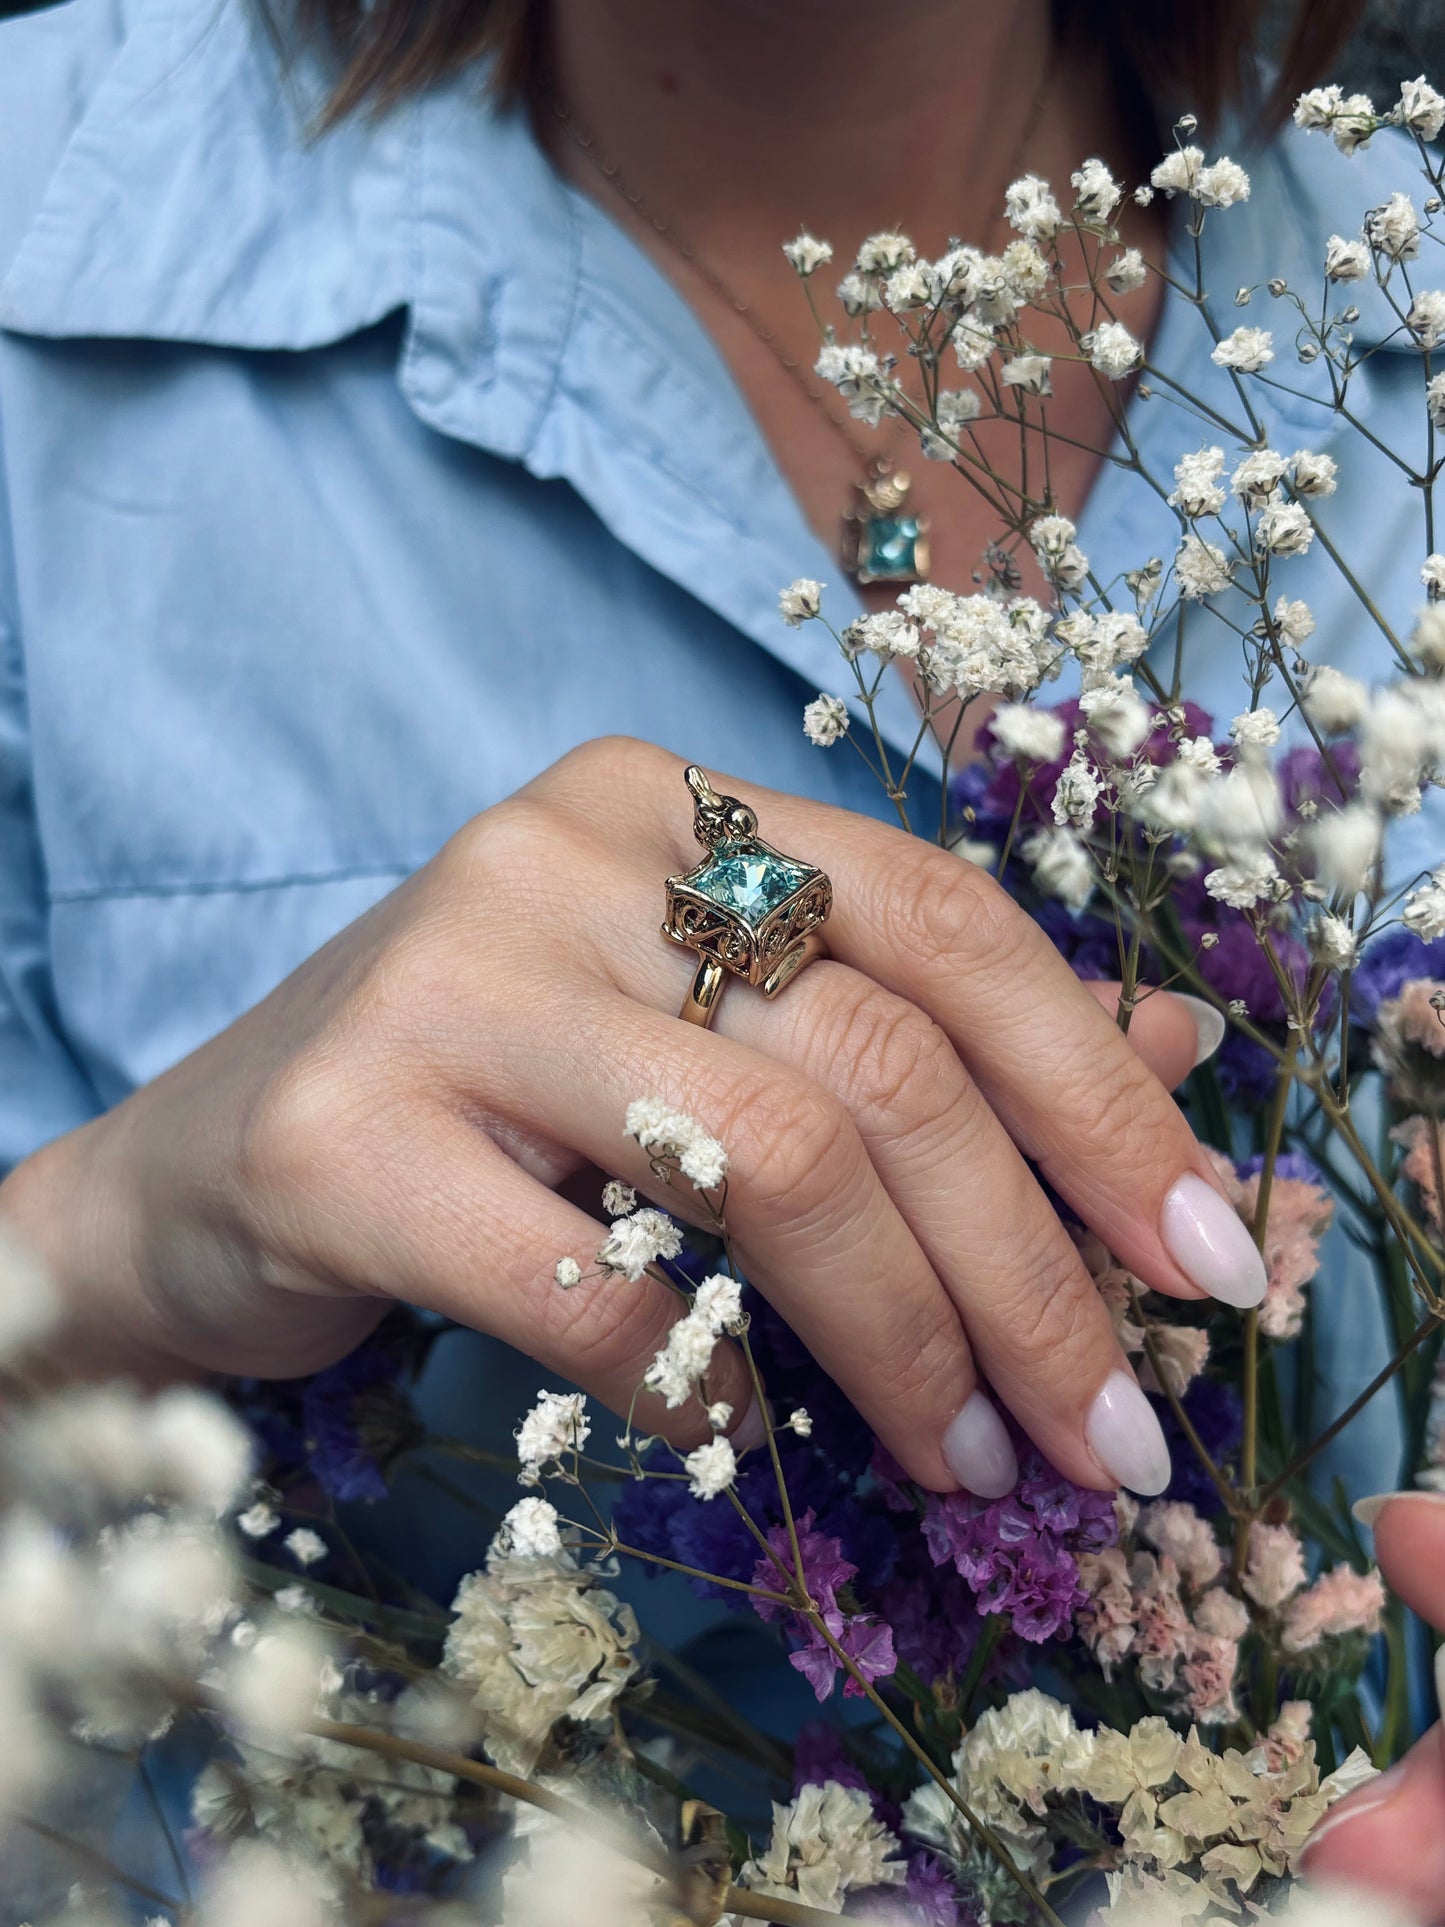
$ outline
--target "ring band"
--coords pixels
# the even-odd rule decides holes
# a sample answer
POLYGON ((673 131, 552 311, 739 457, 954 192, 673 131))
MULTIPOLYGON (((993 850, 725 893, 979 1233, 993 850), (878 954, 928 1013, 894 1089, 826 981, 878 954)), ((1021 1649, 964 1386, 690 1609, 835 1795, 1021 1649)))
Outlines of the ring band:
POLYGON ((679 1016, 706 1029, 713 1022, 729 975, 739 976, 774 998, 809 963, 827 952, 821 928, 832 908, 832 883, 817 866, 784 855, 758 838, 756 814, 736 798, 715 793, 701 768, 689 765, 684 776, 694 798, 694 835, 707 854, 695 869, 667 879, 663 936, 698 953, 698 964, 679 1016))

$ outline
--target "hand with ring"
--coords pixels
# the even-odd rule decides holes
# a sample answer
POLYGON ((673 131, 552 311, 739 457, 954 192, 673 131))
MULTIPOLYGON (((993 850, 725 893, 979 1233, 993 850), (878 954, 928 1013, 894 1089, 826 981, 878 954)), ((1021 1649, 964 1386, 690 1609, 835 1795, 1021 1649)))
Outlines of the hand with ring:
MULTIPOLYGON (((1083 1484, 1158 1492, 1169 1476, 1167 1447, 1045 1183, 1149 1286, 1178 1297, 1257 1303, 1265 1285, 1260 1259, 1168 1092, 1201 1054, 1201 1027, 1187 1001, 1160 993, 1141 1001, 1126 1041, 1112 1018, 1117 987, 1081 985, 1032 921, 978 868, 891 827, 819 804, 691 774, 672 755, 632 741, 588 744, 464 828, 436 857, 213 1040, 105 1116, 34 1154, 0 1188, 0 1205, 56 1271, 74 1309, 62 1362, 76 1368, 298 1375, 340 1356, 400 1297, 497 1335, 624 1412, 679 1306, 662 1284, 592 1277, 568 1293, 554 1284, 555 1260, 596 1250, 599 1222, 566 1194, 594 1166, 683 1211, 684 1193, 659 1188, 621 1124, 630 1100, 654 1096, 692 1115, 729 1150, 728 1222, 744 1266, 914 1479, 932 1490, 1006 1491, 1016 1468, 1002 1405, 1062 1472, 1083 1484), (687 869, 691 814, 705 855, 687 869)), ((639 1409, 640 1422, 689 1445, 708 1435, 702 1412, 639 1409)), ((750 1401, 741 1357, 720 1352, 709 1388, 745 1416, 750 1401)))

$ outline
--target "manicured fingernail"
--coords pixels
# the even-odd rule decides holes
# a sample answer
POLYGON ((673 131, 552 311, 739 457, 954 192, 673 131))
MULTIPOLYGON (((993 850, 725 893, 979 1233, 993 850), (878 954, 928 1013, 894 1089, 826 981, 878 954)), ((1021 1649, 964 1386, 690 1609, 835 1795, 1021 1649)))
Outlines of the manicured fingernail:
POLYGON ((1442 1645, 1435 1653, 1434 1669, 1437 1701, 1437 1708, 1445 1719, 1445 1645, 1442 1645))
POLYGON ((1223 1041, 1227 1028, 1227 1020, 1222 1012, 1204 999, 1187 993, 1173 992, 1173 996, 1187 1008, 1195 1024, 1197 1035, 1196 1053, 1193 1062, 1195 1067, 1212 1057, 1223 1041))
POLYGON ((1400 1760, 1328 1812, 1316 1823, 1295 1862, 1296 1872, 1306 1872, 1309 1858, 1327 1836, 1361 1817, 1377 1811, 1391 1800, 1405 1776, 1405 1762, 1400 1760))
POLYGON ((764 1419, 756 1396, 751 1401, 743 1418, 729 1436, 736 1453, 755 1449, 765 1444, 767 1435, 764 1419))
POLYGON ((1085 1418, 1086 1442, 1103 1471, 1118 1483, 1143 1496, 1154 1496, 1163 1491, 1170 1481, 1172 1468, 1169 1451, 1157 1416, 1133 1377, 1119 1369, 1108 1378, 1085 1418))
POLYGON ((1205 1180, 1191 1172, 1179 1180, 1166 1197, 1161 1218, 1161 1236, 1171 1256, 1193 1282, 1216 1299, 1238 1308, 1254 1308, 1263 1300, 1267 1283, 1264 1262, 1249 1232, 1230 1203, 1205 1180))
POLYGON ((1353 1515, 1361 1525, 1373 1529, 1385 1507, 1396 1500, 1417 1501, 1437 1506, 1445 1506, 1445 1493, 1412 1489, 1401 1492, 1390 1492, 1362 1497, 1352 1505, 1353 1515))
POLYGON ((992 1500, 1011 1492, 1018 1478, 1017 1456, 1003 1421, 985 1394, 976 1389, 946 1427, 941 1448, 946 1464, 963 1486, 975 1496, 992 1500))

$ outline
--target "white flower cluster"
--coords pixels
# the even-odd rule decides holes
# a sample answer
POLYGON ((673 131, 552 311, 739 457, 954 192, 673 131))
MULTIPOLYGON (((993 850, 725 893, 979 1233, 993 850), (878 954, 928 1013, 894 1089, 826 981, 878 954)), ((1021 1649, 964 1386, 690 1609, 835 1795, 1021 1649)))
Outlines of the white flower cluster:
POLYGON ((738 1282, 721 1274, 713 1274, 698 1286, 689 1310, 670 1329, 667 1342, 648 1367, 644 1379, 645 1388, 663 1398, 669 1410, 678 1407, 694 1394, 709 1366, 718 1340, 725 1334, 739 1334, 746 1327, 738 1282))
POLYGON ((562 1471, 567 1457, 581 1452, 590 1434, 591 1421, 586 1411, 586 1395, 579 1393, 560 1393, 541 1389, 536 1402, 515 1432, 521 1483, 534 1486, 544 1477, 562 1471))
POLYGON ((727 1155, 721 1144, 688 1115, 672 1108, 659 1098, 643 1098, 628 1105, 623 1132, 653 1156, 654 1163, 676 1161, 683 1175, 699 1190, 713 1190, 722 1183, 727 1174, 727 1155))

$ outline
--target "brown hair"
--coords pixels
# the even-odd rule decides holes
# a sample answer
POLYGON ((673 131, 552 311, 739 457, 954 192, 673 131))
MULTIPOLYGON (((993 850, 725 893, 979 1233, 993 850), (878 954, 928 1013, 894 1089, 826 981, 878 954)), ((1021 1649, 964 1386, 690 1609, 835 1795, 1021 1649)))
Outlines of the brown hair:
MULTIPOLYGON (((1261 27, 1281 15, 1258 0, 1052 0, 1056 31, 1061 39, 1087 35, 1105 42, 1125 96, 1132 96, 1163 122, 1188 108, 1208 123, 1229 105, 1247 102, 1260 126, 1280 124, 1298 92, 1322 78, 1363 11, 1364 0, 1296 0, 1283 11, 1273 83, 1265 91, 1260 78, 1261 27)), ((364 106, 382 110, 484 55, 492 57, 492 87, 504 97, 517 95, 534 78, 540 55, 542 0, 292 0, 292 14, 305 32, 327 45, 337 64, 337 82, 324 117, 329 124, 364 106)))

